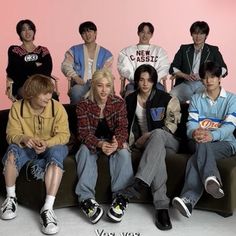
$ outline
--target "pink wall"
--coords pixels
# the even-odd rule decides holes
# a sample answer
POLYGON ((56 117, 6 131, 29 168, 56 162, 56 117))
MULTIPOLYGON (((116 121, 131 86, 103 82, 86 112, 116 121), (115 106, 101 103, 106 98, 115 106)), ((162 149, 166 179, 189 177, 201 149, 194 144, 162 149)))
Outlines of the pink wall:
POLYGON ((159 0, 131 0, 121 1, 101 0, 97 1, 65 0, 42 0, 38 1, 26 0, 17 1, 10 0, 2 2, 1 13, 0 71, 2 81, 0 84, 0 109, 10 108, 10 103, 4 93, 5 89, 5 70, 7 63, 7 50, 10 44, 20 44, 15 28, 17 22, 22 19, 29 18, 36 24, 37 30, 35 44, 47 46, 52 55, 54 67, 53 74, 60 78, 59 86, 61 94, 61 101, 66 104, 69 100, 66 94, 67 82, 60 70, 60 66, 64 56, 64 52, 72 45, 82 42, 78 30, 78 25, 82 22, 88 20, 94 21, 98 27, 98 33, 97 42, 111 50, 115 58, 113 69, 116 78, 116 88, 119 89, 119 82, 116 67, 117 54, 124 47, 138 42, 138 38, 136 32, 138 24, 144 21, 151 21, 155 27, 154 37, 151 42, 159 45, 165 48, 168 53, 170 62, 181 44, 192 42, 189 33, 189 28, 192 23, 197 20, 203 20, 208 22, 211 29, 207 42, 214 45, 218 45, 228 67, 229 71, 229 75, 224 79, 223 86, 228 90, 236 93, 236 85, 234 75, 236 75, 236 68, 234 64, 234 58, 236 54, 236 33, 235 29, 236 19, 235 8, 236 10, 236 2, 233 0, 181 0, 167 0, 163 1, 159 0))

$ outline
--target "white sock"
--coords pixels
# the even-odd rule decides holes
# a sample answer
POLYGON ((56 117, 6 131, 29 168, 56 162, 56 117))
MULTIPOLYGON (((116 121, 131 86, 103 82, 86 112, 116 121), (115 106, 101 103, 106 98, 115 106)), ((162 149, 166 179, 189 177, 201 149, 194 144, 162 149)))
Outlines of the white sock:
POLYGON ((55 196, 49 195, 46 196, 44 207, 43 205, 42 211, 49 209, 53 209, 54 202, 55 200, 55 196))
POLYGON ((15 189, 15 185, 14 185, 10 187, 7 187, 6 185, 7 197, 16 197, 15 189))

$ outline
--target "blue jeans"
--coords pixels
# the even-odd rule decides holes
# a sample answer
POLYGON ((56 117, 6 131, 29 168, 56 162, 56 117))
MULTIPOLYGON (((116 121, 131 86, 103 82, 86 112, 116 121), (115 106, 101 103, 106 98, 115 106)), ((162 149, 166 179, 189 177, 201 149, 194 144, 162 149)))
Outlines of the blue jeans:
POLYGON ((193 94, 203 92, 204 90, 204 86, 201 81, 185 81, 176 86, 170 91, 170 95, 178 98, 180 102, 181 103, 185 103, 185 102, 190 100, 193 94))
MULTIPOLYGON (((98 153, 91 153, 89 149, 88 149, 86 145, 82 144, 80 148, 76 154, 77 168, 78 182, 75 191, 78 196, 79 202, 90 198, 95 199, 95 189, 98 175, 97 166, 98 153)), ((128 186, 133 180, 133 172, 130 152, 126 149, 122 149, 117 151, 113 154, 109 156, 109 164, 111 179, 111 190, 113 194, 113 198, 120 191, 128 186)))
POLYGON ((85 95, 89 90, 91 85, 91 82, 89 81, 88 80, 85 84, 81 85, 77 84, 73 85, 73 87, 71 89, 69 94, 70 98, 70 103, 73 104, 77 104, 85 95))
POLYGON ((184 186, 181 193, 181 197, 187 197, 192 202, 193 208, 203 194, 204 188, 204 184, 207 177, 211 176, 215 176, 222 184, 221 179, 219 171, 217 167, 217 160, 222 159, 229 157, 233 154, 232 148, 229 142, 222 141, 213 142, 203 143, 196 144, 196 152, 192 155, 188 161, 186 169, 184 186))
POLYGON ((36 154, 35 150, 30 148, 26 147, 23 148, 15 144, 10 144, 8 147, 7 151, 2 160, 3 165, 5 166, 5 163, 8 157, 9 152, 13 153, 13 154, 15 158, 15 162, 18 173, 19 173, 22 167, 29 161, 33 161, 33 164, 37 170, 38 175, 37 177, 38 179, 42 179, 44 177, 44 173, 46 168, 48 164, 54 163, 63 170, 64 169, 63 162, 66 157, 68 153, 68 149, 66 145, 57 145, 47 148, 44 152, 40 154, 36 154))

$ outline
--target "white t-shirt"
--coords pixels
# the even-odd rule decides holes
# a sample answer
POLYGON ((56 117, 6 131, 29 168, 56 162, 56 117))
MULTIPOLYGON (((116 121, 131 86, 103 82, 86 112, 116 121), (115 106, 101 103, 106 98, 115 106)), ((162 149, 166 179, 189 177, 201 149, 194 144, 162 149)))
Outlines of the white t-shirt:
POLYGON ((135 113, 137 117, 139 126, 140 126, 142 134, 146 133, 147 131, 148 133, 148 129, 146 115, 146 109, 141 106, 137 100, 137 104, 135 113))
POLYGON ((89 58, 88 61, 88 80, 91 80, 92 78, 93 72, 92 74, 93 66, 93 59, 89 58))

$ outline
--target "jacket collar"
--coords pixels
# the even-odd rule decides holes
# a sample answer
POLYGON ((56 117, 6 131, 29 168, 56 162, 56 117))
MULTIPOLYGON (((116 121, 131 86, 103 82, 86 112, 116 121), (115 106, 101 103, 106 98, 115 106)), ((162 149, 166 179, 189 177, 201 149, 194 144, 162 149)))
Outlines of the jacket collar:
MULTIPOLYGON (((195 48, 194 49, 194 44, 192 44, 187 48, 186 52, 186 56, 188 60, 189 66, 191 69, 192 67, 194 54, 195 48)), ((210 53, 210 49, 208 44, 204 44, 202 51, 200 64, 201 64, 208 60, 210 53)))
MULTIPOLYGON (((35 116, 34 110, 32 108, 29 102, 30 101, 25 100, 21 100, 22 112, 22 117, 27 118, 29 118, 35 116)), ((51 118, 53 117, 52 106, 52 102, 49 101, 43 112, 40 115, 41 117, 46 118, 51 118)))

